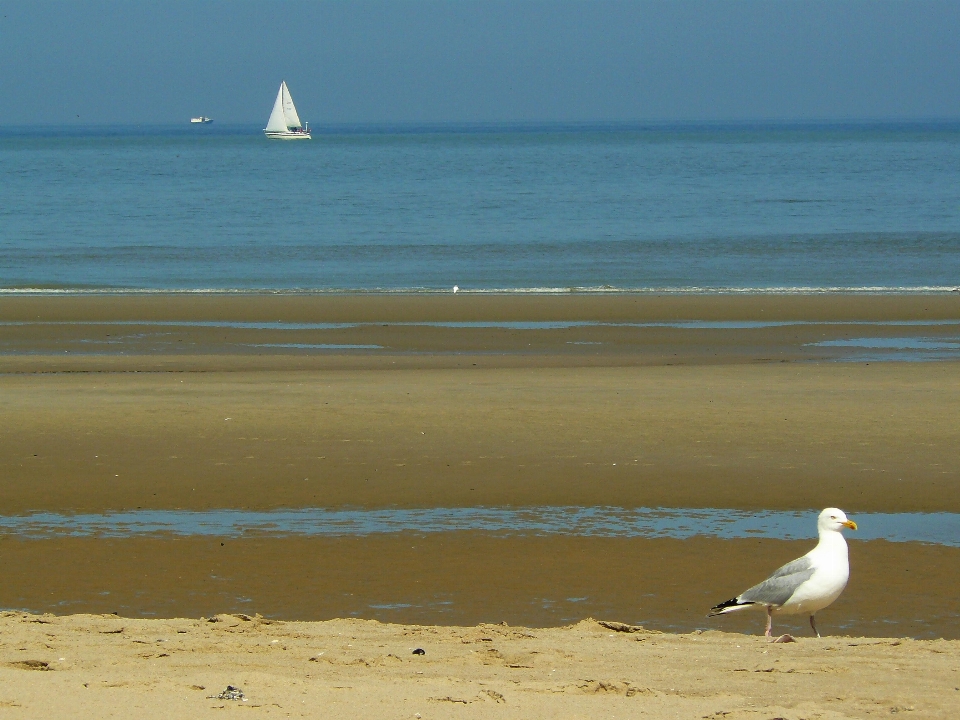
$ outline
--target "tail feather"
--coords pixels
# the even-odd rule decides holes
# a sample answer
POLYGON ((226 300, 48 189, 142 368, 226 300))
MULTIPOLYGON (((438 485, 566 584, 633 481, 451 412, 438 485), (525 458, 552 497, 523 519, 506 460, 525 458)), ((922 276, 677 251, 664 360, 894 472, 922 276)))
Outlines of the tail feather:
POLYGON ((737 598, 733 598, 723 602, 711 608, 711 612, 707 615, 710 617, 736 611, 747 608, 755 604, 756 603, 748 601, 742 602, 737 598))

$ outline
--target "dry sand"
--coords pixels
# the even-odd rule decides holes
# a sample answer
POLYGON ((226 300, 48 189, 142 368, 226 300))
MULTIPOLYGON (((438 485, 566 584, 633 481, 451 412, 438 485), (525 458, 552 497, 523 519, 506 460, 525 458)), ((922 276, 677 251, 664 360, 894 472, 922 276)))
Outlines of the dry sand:
POLYGON ((238 712, 244 717, 391 718, 717 718, 736 719, 865 718, 904 713, 913 718, 954 718, 960 703, 960 643, 953 641, 882 640, 857 638, 800 639, 797 643, 771 644, 763 639, 715 632, 681 635, 655 634, 635 627, 613 630, 589 619, 565 628, 531 629, 501 625, 438 627, 390 625, 358 620, 282 623, 225 615, 206 620, 134 620, 105 616, 41 616, 7 613, 0 621, 0 718, 205 718, 238 712), (229 685, 241 689, 245 699, 217 699, 229 685))

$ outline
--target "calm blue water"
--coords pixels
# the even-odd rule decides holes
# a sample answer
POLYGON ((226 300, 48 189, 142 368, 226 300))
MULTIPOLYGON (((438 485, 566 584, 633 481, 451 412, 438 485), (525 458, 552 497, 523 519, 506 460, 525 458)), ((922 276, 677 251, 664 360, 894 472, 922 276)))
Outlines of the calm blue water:
POLYGON ((640 289, 953 288, 960 285, 960 125, 768 128, 577 128, 341 129, 315 133, 311 142, 269 142, 254 128, 150 128, 113 131, 0 131, 0 288, 271 289, 494 289, 599 288, 640 289))
MULTIPOLYGON (((223 510, 197 511, 169 510, 141 510, 99 514, 36 513, 17 516, 0 516, 0 533, 34 540, 62 536, 124 537, 159 534, 234 537, 245 535, 361 536, 404 532, 418 534, 463 531, 490 532, 507 535, 553 535, 599 537, 666 537, 683 539, 696 536, 723 538, 774 538, 790 540, 816 539, 816 512, 764 511, 743 511, 708 508, 668 508, 568 507, 491 508, 487 507, 406 509, 392 508, 375 510, 307 508, 269 511, 223 510)), ((960 513, 862 513, 855 515, 860 529, 846 534, 853 539, 927 543, 951 546, 960 546, 960 513)))

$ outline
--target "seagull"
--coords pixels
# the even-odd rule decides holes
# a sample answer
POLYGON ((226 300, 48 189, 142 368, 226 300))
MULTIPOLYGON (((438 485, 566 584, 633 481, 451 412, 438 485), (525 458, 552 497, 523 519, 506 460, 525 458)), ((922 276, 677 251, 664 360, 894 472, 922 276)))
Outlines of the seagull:
POLYGON ((819 537, 818 545, 805 555, 779 568, 770 577, 734 598, 714 606, 707 617, 711 617, 752 607, 765 607, 767 612, 766 637, 771 637, 773 613, 778 612, 790 614, 809 614, 810 624, 819 639, 820 635, 815 623, 815 613, 831 604, 838 598, 846 586, 849 576, 848 549, 842 532, 843 528, 857 529, 856 523, 848 519, 843 511, 836 508, 827 508, 820 513, 817 524, 819 537))

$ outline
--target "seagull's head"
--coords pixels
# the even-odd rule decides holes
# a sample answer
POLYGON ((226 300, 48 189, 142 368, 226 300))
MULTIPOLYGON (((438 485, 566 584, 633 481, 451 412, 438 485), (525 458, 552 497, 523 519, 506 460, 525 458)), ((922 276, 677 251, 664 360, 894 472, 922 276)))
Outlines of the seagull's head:
POLYGON ((848 519, 843 511, 837 508, 826 508, 820 514, 818 520, 818 529, 820 532, 829 531, 840 531, 844 528, 848 528, 853 530, 857 530, 856 523, 848 519))

